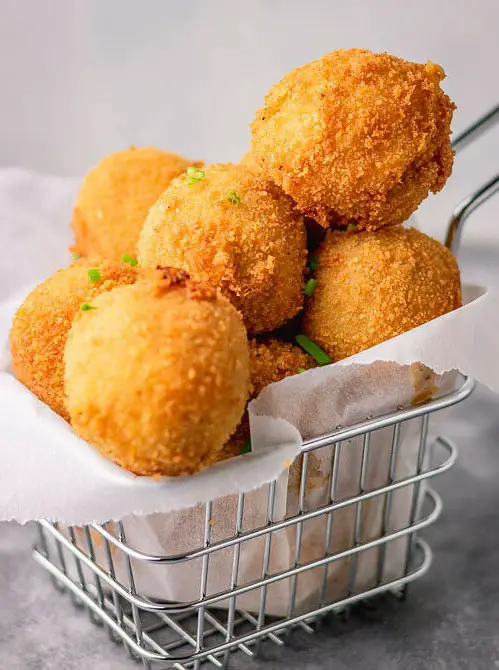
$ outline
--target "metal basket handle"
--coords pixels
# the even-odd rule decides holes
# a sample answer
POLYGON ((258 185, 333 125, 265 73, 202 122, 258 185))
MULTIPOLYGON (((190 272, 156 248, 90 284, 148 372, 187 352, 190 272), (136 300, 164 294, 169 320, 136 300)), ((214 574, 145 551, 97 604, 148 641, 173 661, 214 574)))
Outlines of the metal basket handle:
MULTIPOLYGON (((472 213, 499 191, 499 173, 460 202, 454 210, 448 225, 445 244, 455 255, 458 251, 460 246, 462 232, 466 221, 472 213)), ((452 147, 457 153, 476 140, 499 121, 499 105, 497 105, 478 119, 455 138, 452 143, 452 147)))

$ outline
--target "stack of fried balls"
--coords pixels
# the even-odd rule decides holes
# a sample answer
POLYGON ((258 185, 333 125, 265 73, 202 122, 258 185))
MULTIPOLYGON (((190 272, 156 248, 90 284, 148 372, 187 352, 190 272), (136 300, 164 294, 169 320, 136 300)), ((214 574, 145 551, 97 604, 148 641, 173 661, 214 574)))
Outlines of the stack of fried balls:
POLYGON ((439 85, 445 74, 439 65, 410 63, 390 55, 353 49, 336 51, 289 73, 270 90, 252 125, 251 147, 239 165, 225 163, 208 165, 154 148, 131 148, 106 157, 85 177, 73 212, 73 262, 33 290, 15 316, 11 333, 12 365, 17 378, 106 457, 137 475, 187 475, 250 450, 247 402, 270 383, 353 355, 461 306, 459 270, 454 256, 439 242, 403 224, 430 192, 441 190, 452 170, 450 126, 454 105, 439 85))

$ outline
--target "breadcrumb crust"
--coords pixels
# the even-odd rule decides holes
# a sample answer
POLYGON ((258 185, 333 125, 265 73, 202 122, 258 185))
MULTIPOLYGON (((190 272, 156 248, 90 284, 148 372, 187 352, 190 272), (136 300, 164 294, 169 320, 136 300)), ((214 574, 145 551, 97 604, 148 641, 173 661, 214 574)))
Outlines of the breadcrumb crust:
POLYGON ((416 327, 461 306, 460 276, 456 258, 440 242, 414 229, 395 227, 372 232, 355 233, 329 232, 318 253, 319 263, 316 274, 317 286, 305 309, 303 325, 304 332, 317 343, 336 361, 348 357, 416 327))
POLYGON ((90 256, 120 260, 124 254, 135 256, 138 238, 149 209, 155 202, 174 177, 186 171, 189 166, 201 166, 202 162, 192 162, 178 155, 151 147, 141 148, 132 148, 105 156, 85 177, 75 204, 71 224, 75 239, 73 250, 82 256, 90 256))
POLYGON ((140 475, 175 475, 190 474, 206 466, 221 449, 240 421, 248 398, 249 375, 248 344, 242 318, 226 298, 218 294, 204 299, 200 294, 192 295, 182 281, 160 289, 149 281, 141 281, 133 286, 118 288, 110 294, 99 296, 93 303, 96 309, 80 314, 75 320, 65 349, 67 403, 75 432, 98 448, 102 454, 130 471, 140 475))
POLYGON ((34 289, 19 308, 13 320, 10 339, 13 372, 18 379, 53 410, 68 421, 69 417, 65 404, 64 370, 63 359, 64 348, 73 319, 81 310, 81 305, 86 302, 91 304, 96 296, 122 285, 134 283, 137 277, 137 271, 129 265, 115 263, 111 261, 93 261, 81 260, 57 272, 34 289), (100 281, 90 281, 88 273, 89 268, 99 268, 101 277, 100 281))
POLYGON ((450 124, 455 106, 439 85, 445 74, 441 67, 430 62, 424 64, 412 63, 385 53, 374 53, 360 49, 335 51, 290 72, 270 90, 252 125, 252 156, 259 164, 263 172, 293 198, 303 213, 316 219, 324 226, 343 227, 354 221, 360 230, 373 230, 384 226, 403 223, 430 192, 437 192, 443 187, 452 169, 453 155, 450 145, 450 124))
POLYGON ((242 313, 248 331, 253 334, 273 330, 294 316, 303 306, 303 276, 306 260, 306 235, 303 219, 294 212, 292 202, 274 184, 255 175, 243 167, 230 164, 215 164, 204 169, 204 178, 191 184, 187 175, 176 178, 151 209, 139 240, 139 263, 146 268, 167 265, 185 269, 195 278, 219 288, 242 313), (235 193, 240 200, 236 205, 228 199, 228 193, 235 193))

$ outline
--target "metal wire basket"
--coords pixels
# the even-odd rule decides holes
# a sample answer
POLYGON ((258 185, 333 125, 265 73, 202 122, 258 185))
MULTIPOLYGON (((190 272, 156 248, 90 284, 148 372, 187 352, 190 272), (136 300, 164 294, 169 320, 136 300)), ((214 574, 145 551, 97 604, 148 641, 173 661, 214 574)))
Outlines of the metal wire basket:
MULTIPOLYGON (((442 507, 441 499, 425 482, 448 470, 456 459, 456 448, 446 438, 428 439, 430 418, 442 409, 453 406, 467 398, 473 390, 473 380, 461 376, 454 390, 417 406, 398 410, 308 440, 303 444, 297 509, 295 513, 275 521, 276 481, 267 485, 265 520, 260 526, 244 530, 243 519, 247 494, 242 493, 237 496, 232 537, 214 541, 212 535, 213 501, 204 506, 203 542, 191 551, 173 555, 154 555, 138 550, 127 541, 125 525, 121 522, 101 525, 91 524, 81 528, 43 521, 38 522, 39 537, 33 558, 51 574, 56 587, 73 595, 74 604, 86 608, 94 623, 106 626, 112 640, 119 642, 145 667, 199 668, 203 664, 227 668, 234 653, 256 656, 262 642, 282 645, 296 626, 312 633, 316 623, 328 613, 343 611, 358 602, 386 592, 402 595, 408 584, 425 574, 431 565, 432 551, 418 533, 439 518, 442 507), (187 603, 161 600, 138 590, 136 576, 143 567, 159 570, 178 565, 187 565, 195 561, 199 567, 199 596, 187 603), (344 497, 338 494, 341 454, 353 438, 359 442, 361 456, 357 494, 344 497), (325 504, 311 506, 305 503, 312 476, 310 460, 327 449, 331 461, 325 504), (371 443, 382 435, 389 448, 389 463, 384 485, 371 487, 366 477, 371 443), (290 529, 295 532, 295 548, 285 569, 274 570, 271 559, 271 547, 278 533, 290 529), (257 540, 262 543, 259 578, 244 582, 239 579, 242 553, 246 544, 257 540), (408 425, 418 430, 418 445, 414 472, 402 475, 397 467, 403 449, 402 432, 408 425), (212 594, 207 588, 210 566, 222 552, 229 552, 231 568, 227 588, 212 594), (322 520, 323 553, 308 560, 302 556, 303 528, 314 520, 322 520), (320 576, 317 597, 313 604, 296 606, 300 579, 313 571, 320 576), (289 585, 286 612, 283 616, 268 616, 271 587, 284 581, 289 585), (347 547, 334 546, 333 527, 335 515, 351 511, 352 530, 347 547), (380 503, 381 523, 375 536, 365 537, 362 531, 363 511, 373 501, 380 503), (399 491, 409 494, 410 506, 407 522, 400 527, 392 527, 391 518, 399 491), (347 571, 345 591, 332 597, 328 589, 330 570, 341 562, 347 571), (403 570, 391 577, 386 568, 388 550, 396 542, 403 551, 403 570), (367 553, 376 560, 375 579, 367 586, 359 581, 359 564, 367 553), (240 603, 250 593, 259 605, 251 611, 240 603)), ((451 220, 447 242, 456 252, 462 226, 470 213, 499 189, 499 175, 459 205, 451 220)), ((482 132, 499 114, 499 106, 480 119, 454 141, 458 149, 482 132)))

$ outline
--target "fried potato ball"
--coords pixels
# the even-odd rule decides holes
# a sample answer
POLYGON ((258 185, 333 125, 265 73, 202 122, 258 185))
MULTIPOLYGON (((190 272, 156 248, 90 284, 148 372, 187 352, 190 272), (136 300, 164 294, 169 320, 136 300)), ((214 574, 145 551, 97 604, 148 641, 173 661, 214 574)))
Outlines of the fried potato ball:
POLYGON ((132 148, 105 156, 84 178, 74 209, 71 223, 75 239, 73 250, 81 255, 119 260, 125 255, 135 257, 137 240, 149 210, 174 177, 186 171, 189 166, 202 164, 191 162, 181 156, 151 147, 145 148, 132 148))
POLYGON ((457 261, 450 251, 439 242, 414 229, 395 227, 372 232, 353 234, 342 232, 329 232, 318 254, 318 267, 316 271, 317 286, 305 309, 303 324, 304 332, 330 355, 333 360, 339 360, 355 354, 427 322, 461 306, 460 276, 457 261))
POLYGON ((174 180, 150 211, 140 237, 138 248, 139 263, 144 267, 171 266, 183 268, 194 278, 217 286, 242 313, 248 331, 253 334, 273 330, 294 316, 303 306, 303 276, 306 260, 306 234, 302 218, 294 212, 290 199, 278 188, 241 166, 229 164, 214 164, 197 174, 181 176, 174 180))
POLYGON ((259 342, 255 340, 250 340, 250 399, 257 397, 264 388, 270 384, 317 366, 314 359, 297 346, 274 338, 270 338, 259 342))
POLYGON ((270 90, 252 125, 252 152, 264 172, 296 200, 300 210, 316 219, 324 226, 342 227, 353 221, 360 230, 370 230, 404 222, 430 192, 437 192, 442 188, 451 172, 454 154, 450 146, 450 124, 455 106, 439 86, 445 74, 441 67, 430 62, 423 64, 408 62, 385 53, 377 54, 361 49, 335 51, 290 72, 270 90))
POLYGON ((249 365, 247 337, 241 316, 228 300, 215 290, 190 280, 186 272, 164 268, 154 280, 141 281, 132 286, 122 287, 93 301, 94 309, 80 314, 74 322, 65 350, 67 404, 75 432, 96 446, 103 455, 126 469, 139 475, 165 475, 174 476, 193 473, 206 466, 221 449, 240 421, 248 395, 249 365))
POLYGON ((18 379, 56 413, 69 420, 65 402, 63 353, 69 331, 74 317, 99 294, 110 291, 120 285, 131 284, 136 280, 137 273, 130 265, 120 264, 110 261, 98 261, 92 264, 86 261, 80 261, 57 272, 34 289, 19 308, 13 320, 10 339, 13 372, 18 379))
POLYGON ((252 172, 258 174, 261 170, 260 164, 259 164, 251 150, 248 150, 240 160, 239 165, 243 166, 252 172))
MULTIPOLYGON (((259 342, 253 338, 249 342, 250 384, 249 386, 250 400, 258 396, 263 389, 270 384, 317 366, 314 359, 299 348, 289 343, 273 338, 259 342)), ((238 427, 217 457, 217 462, 239 455, 250 437, 249 417, 246 411, 238 427)))

